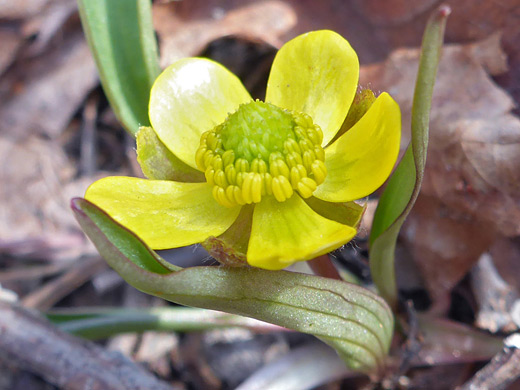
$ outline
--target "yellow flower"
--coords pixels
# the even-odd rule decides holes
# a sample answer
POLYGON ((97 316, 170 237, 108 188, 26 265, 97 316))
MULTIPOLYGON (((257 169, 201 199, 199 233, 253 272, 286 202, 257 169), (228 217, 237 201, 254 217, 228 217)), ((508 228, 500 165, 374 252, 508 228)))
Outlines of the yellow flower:
POLYGON ((352 201, 367 196, 379 187, 389 175, 397 158, 400 139, 400 110, 394 100, 386 92, 352 106, 358 86, 359 68, 357 55, 346 40, 332 31, 317 31, 301 35, 285 44, 276 55, 267 85, 266 102, 253 101, 237 77, 222 66, 208 59, 188 58, 175 62, 160 75, 152 87, 149 111, 152 128, 140 128, 137 139, 138 159, 145 174, 150 180, 125 177, 110 177, 94 182, 87 191, 86 198, 105 210, 116 220, 133 231, 154 249, 166 249, 203 242, 217 258, 242 261, 246 259, 250 265, 267 269, 281 269, 297 261, 308 260, 337 248, 351 240, 356 233, 357 211, 352 201))

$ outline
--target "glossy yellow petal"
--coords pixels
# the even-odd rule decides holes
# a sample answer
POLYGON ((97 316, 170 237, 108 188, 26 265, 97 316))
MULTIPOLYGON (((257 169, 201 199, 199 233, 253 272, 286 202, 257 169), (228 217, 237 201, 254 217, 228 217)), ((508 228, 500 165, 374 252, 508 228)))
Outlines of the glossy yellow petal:
POLYGON ((401 132, 401 118, 399 106, 387 93, 382 93, 362 118, 349 130, 333 143, 325 149, 325 164, 328 172, 325 180, 312 195, 323 200, 334 202, 347 202, 365 197, 373 192, 384 183, 390 174, 398 156, 401 132))
POLYGON ((152 126, 163 143, 181 160, 193 168, 197 168, 195 161, 195 154, 200 144, 200 138, 202 133, 211 129, 224 121, 228 114, 234 112, 240 104, 248 102, 252 100, 249 94, 238 78, 220 64, 206 59, 196 58, 187 58, 176 62, 163 71, 154 84, 151 91, 149 110, 150 119, 152 126))
POLYGON ((85 198, 104 210, 117 221, 138 235, 153 249, 165 249, 184 246, 203 241, 210 236, 218 236, 230 227, 239 214, 240 207, 226 208, 218 204, 211 195, 212 187, 205 183, 184 183, 169 181, 148 180, 128 177, 108 177, 97 181, 88 188, 85 198))
POLYGON ((355 52, 347 41, 335 32, 324 30, 307 33, 299 36, 285 44, 276 55, 268 82, 266 97, 266 101, 287 109, 305 113, 311 116, 315 124, 319 125, 323 132, 324 136, 322 145, 327 145, 340 128, 347 114, 355 95, 358 84, 359 72, 359 62, 355 52))
POLYGON ((279 202, 272 196, 267 197, 254 207, 252 230, 247 255, 247 260, 250 265, 261 268, 272 270, 278 270, 284 268, 297 261, 308 260, 331 251, 350 241, 356 235, 356 229, 325 218, 318 214, 309 207, 301 197, 296 194, 284 202, 279 202))

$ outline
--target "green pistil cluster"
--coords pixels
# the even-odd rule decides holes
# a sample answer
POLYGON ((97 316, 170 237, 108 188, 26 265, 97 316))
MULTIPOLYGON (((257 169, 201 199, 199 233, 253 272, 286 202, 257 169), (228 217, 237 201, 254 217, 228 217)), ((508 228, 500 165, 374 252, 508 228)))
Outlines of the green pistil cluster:
POLYGON ((305 198, 310 197, 314 191, 324 180, 327 173, 324 162, 325 153, 321 145, 323 135, 321 130, 308 115, 287 111, 268 103, 255 101, 242 105, 221 124, 202 134, 199 148, 196 153, 196 162, 199 168, 205 172, 207 182, 214 186, 213 195, 220 204, 229 207, 260 202, 263 196, 272 195, 281 203, 291 197, 296 190, 305 198))

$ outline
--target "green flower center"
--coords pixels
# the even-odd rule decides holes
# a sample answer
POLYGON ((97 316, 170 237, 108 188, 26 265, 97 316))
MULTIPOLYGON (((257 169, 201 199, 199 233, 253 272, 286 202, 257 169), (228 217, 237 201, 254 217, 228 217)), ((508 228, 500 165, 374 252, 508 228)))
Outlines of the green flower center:
POLYGON ((263 196, 273 196, 281 203, 292 196, 295 190, 304 198, 310 197, 315 190, 324 180, 327 173, 324 162, 325 153, 321 145, 324 136, 319 126, 315 125, 308 115, 284 110, 271 104, 257 101, 240 105, 237 111, 229 115, 223 123, 202 134, 199 148, 196 153, 196 165, 204 172, 207 182, 213 186, 213 197, 224 206, 229 207, 260 202, 263 196))

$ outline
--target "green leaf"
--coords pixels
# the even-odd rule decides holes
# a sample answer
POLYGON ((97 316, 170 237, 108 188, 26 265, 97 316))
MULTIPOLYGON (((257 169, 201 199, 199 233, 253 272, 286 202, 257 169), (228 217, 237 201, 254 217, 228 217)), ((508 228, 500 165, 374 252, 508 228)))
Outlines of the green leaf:
POLYGON ((445 27, 450 8, 446 6, 441 6, 428 22, 423 38, 421 55, 412 108, 412 140, 404 156, 390 179, 380 200, 374 218, 370 239, 370 265, 373 279, 380 293, 395 310, 398 298, 395 278, 394 259, 396 242, 401 227, 413 206, 419 194, 426 160, 429 128, 429 117, 434 84, 443 41, 445 27))
POLYGON ((351 369, 366 371, 378 371, 382 369, 385 357, 389 349, 393 331, 393 315, 384 300, 364 288, 341 281, 284 271, 275 272, 252 268, 212 267, 196 267, 163 273, 164 264, 138 237, 114 221, 100 209, 84 199, 77 198, 72 201, 72 207, 81 226, 110 265, 128 282, 139 290, 179 304, 222 311, 254 318, 298 331, 315 335, 334 348, 351 369), (158 263, 155 267, 151 266, 154 261, 158 263))
POLYGON ((151 16, 151 0, 78 0, 80 15, 84 31, 91 50, 95 57, 103 88, 116 115, 129 133, 135 135, 141 125, 149 125, 148 112, 148 104, 152 85, 160 71, 158 62, 157 47, 151 16))
POLYGON ((119 256, 123 259, 131 261, 133 265, 147 271, 159 274, 167 274, 182 269, 167 262, 148 247, 135 235, 123 226, 116 223, 103 211, 84 199, 76 198, 71 201, 71 206, 77 219, 87 235, 94 234, 105 239, 97 242, 93 240, 100 253, 102 254, 108 251, 113 254, 119 256), (86 205, 82 209, 80 205, 86 205), (113 248, 119 249, 113 252, 113 248))
POLYGON ((178 332, 199 331, 228 327, 240 327, 263 331, 282 329, 267 323, 231 314, 203 309, 179 307, 159 307, 147 309, 109 308, 104 308, 64 309, 55 309, 45 314, 47 318, 57 325, 62 330, 88 339, 95 340, 109 337, 126 332, 163 331, 174 331, 178 332))

